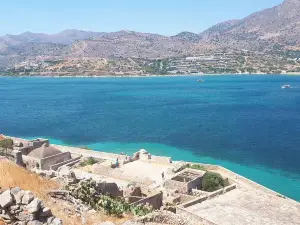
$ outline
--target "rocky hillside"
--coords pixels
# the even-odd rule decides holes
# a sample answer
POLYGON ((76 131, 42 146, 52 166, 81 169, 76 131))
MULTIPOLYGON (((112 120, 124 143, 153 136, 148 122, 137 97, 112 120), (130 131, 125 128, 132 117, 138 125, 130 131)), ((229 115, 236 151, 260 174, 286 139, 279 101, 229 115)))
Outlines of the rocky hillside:
POLYGON ((285 0, 283 3, 275 7, 251 14, 251 15, 241 20, 234 20, 221 23, 207 30, 200 34, 202 37, 201 42, 213 44, 220 47, 233 47, 235 46, 243 48, 258 50, 264 50, 272 47, 276 45, 291 47, 299 45, 300 41, 300 0, 285 0))
POLYGON ((199 34, 188 32, 182 32, 177 35, 170 37, 156 34, 133 32, 135 31, 122 31, 109 33, 97 32, 91 32, 75 30, 66 30, 56 34, 37 34, 28 32, 18 35, 7 35, 0 37, 0 68, 4 68, 18 62, 22 61, 22 57, 51 56, 68 57, 95 57, 116 58, 121 57, 144 58, 164 58, 178 56, 188 56, 195 55, 209 51, 219 51, 223 49, 244 49, 263 52, 278 49, 282 50, 289 49, 298 50, 300 42, 300 0, 285 0, 283 3, 275 7, 256 12, 245 18, 240 20, 231 20, 218 24, 199 34))
POLYGON ((155 34, 141 33, 130 31, 119 31, 121 32, 108 33, 100 37, 94 38, 91 40, 87 40, 75 42, 68 53, 74 56, 104 57, 125 57, 148 58, 163 58, 172 56, 181 55, 188 52, 189 48, 191 48, 191 44, 188 42, 184 42, 174 39, 173 38, 155 34))

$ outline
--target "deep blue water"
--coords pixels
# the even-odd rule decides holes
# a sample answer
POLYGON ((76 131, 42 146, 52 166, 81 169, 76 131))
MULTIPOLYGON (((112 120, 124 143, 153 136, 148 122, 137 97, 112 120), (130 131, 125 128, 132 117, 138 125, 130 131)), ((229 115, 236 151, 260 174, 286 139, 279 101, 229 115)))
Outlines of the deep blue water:
POLYGON ((300 76, 207 76, 204 83, 197 83, 197 77, 113 78, 21 78, 4 77, 0 78, 0 133, 24 137, 35 137, 40 136, 50 138, 54 141, 72 145, 89 145, 99 150, 121 152, 133 152, 141 148, 146 148, 155 154, 167 154, 178 160, 201 161, 221 164, 275 190, 300 201, 300 76), (288 89, 281 89, 282 84, 289 84, 294 88, 288 89))

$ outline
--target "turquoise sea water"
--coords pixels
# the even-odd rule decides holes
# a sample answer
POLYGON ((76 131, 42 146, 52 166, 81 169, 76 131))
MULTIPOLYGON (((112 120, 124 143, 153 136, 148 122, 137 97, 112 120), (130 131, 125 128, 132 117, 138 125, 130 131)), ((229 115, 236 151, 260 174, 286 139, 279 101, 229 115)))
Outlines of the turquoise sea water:
POLYGON ((24 79, 14 78, 0 78, 0 95, 1 99, 0 118, 0 133, 25 137, 49 137, 53 143, 71 145, 84 145, 94 149, 104 151, 132 153, 143 148, 157 155, 169 155, 175 160, 184 160, 222 165, 268 187, 297 200, 300 199, 300 77, 292 76, 211 76, 204 77, 205 83, 196 83, 197 77, 112 78, 28 78, 24 79), (281 89, 282 84, 289 84, 294 88, 288 89, 281 89))

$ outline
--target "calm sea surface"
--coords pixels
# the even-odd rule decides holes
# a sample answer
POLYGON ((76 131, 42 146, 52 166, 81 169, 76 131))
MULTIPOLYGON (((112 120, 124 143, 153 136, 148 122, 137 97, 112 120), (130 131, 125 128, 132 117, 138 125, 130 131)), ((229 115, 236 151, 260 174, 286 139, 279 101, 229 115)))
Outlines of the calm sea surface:
POLYGON ((0 77, 0 133, 24 137, 46 137, 57 143, 63 143, 69 145, 86 145, 98 150, 131 153, 144 148, 154 154, 170 155, 176 160, 185 160, 220 164, 279 192, 300 201, 300 76, 207 76, 204 83, 197 83, 197 77, 116 78, 22 78, 0 77), (280 89, 283 84, 289 84, 294 88, 288 89, 280 89))

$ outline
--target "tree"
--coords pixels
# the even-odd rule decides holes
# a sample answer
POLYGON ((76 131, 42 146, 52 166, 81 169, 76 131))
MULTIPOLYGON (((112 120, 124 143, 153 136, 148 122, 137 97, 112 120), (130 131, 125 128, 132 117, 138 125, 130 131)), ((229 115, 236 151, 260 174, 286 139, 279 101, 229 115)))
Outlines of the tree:
POLYGON ((4 140, 0 140, 0 150, 3 155, 5 151, 5 155, 7 158, 7 150, 9 149, 13 149, 13 140, 11 139, 2 139, 4 140))
POLYGON ((202 190, 205 191, 212 192, 222 188, 228 185, 228 179, 224 180, 220 174, 212 172, 206 172, 203 177, 202 180, 202 190))

